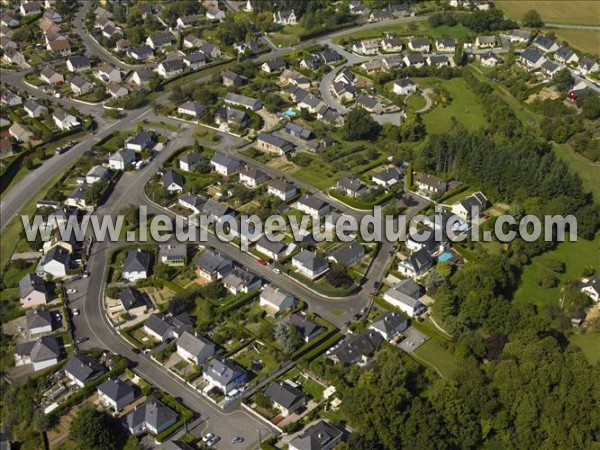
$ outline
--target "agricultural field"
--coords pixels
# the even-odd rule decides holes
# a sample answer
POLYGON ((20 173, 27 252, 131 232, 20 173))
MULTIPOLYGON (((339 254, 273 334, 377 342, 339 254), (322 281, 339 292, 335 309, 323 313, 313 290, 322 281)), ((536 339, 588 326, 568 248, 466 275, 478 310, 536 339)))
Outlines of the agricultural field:
POLYGON ((495 2, 496 7, 502 10, 509 17, 516 20, 520 20, 526 12, 532 9, 538 11, 544 22, 574 25, 600 25, 600 3, 593 1, 583 1, 579 0, 567 1, 534 1, 522 0, 518 1, 510 0, 500 0, 495 2))
POLYGON ((547 27, 545 31, 553 31, 559 40, 568 42, 571 47, 581 52, 593 54, 600 57, 600 30, 554 28, 547 27))
POLYGON ((563 144, 555 144, 554 149, 555 153, 568 164, 573 171, 577 172, 582 181, 584 187, 593 194, 596 202, 600 202, 600 184, 598 180, 600 176, 600 164, 592 162, 581 155, 572 150, 569 145, 563 144))

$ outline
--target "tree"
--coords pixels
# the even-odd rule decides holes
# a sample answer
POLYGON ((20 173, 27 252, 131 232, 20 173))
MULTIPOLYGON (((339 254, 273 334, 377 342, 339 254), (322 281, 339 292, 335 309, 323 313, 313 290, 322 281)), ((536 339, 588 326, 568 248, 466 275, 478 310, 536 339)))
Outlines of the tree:
POLYGON ((563 69, 554 76, 552 80, 554 85, 562 92, 568 91, 573 85, 573 78, 570 71, 567 69, 563 69))
POLYGON ((326 273, 325 277, 328 282, 333 286, 337 288, 345 287, 351 285, 353 281, 352 277, 348 274, 348 268, 340 264, 335 263, 331 266, 330 270, 326 273))
POLYGON ((121 428, 117 420, 107 413, 96 409, 90 406, 84 406, 77 414, 70 425, 69 438, 77 442, 82 449, 87 450, 111 450, 115 448, 117 443, 122 436, 121 428))
POLYGON ((543 22, 539 13, 535 10, 528 10, 524 15, 521 23, 525 26, 535 28, 540 28, 544 26, 544 22, 543 22))
POLYGON ((267 409, 271 407, 271 401, 263 392, 259 390, 255 395, 254 398, 255 404, 261 408, 266 409, 267 409))
POLYGON ((381 126, 374 120, 369 112, 362 108, 354 108, 346 117, 344 128, 344 134, 346 139, 352 141, 356 140, 367 139, 372 141, 376 140, 381 130, 381 126))

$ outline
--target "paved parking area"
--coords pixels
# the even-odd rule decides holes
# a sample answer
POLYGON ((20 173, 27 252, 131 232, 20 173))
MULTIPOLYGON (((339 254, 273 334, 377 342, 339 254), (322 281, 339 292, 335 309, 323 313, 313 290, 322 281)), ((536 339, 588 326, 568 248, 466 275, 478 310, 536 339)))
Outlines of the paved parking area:
POLYGON ((402 341, 397 344, 397 347, 403 350, 408 353, 412 353, 414 351, 425 342, 430 339, 429 337, 412 326, 411 326, 402 333, 405 337, 402 341))

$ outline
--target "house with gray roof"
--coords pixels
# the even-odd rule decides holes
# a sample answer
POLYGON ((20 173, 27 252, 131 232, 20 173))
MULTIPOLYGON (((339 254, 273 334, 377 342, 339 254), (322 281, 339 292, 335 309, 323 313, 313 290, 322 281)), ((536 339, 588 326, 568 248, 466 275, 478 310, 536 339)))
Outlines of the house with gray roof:
POLYGON ((148 297, 143 293, 132 287, 128 286, 122 289, 120 297, 120 302, 123 310, 129 313, 133 316, 137 316, 145 311, 150 305, 148 297))
POLYGON ((461 200, 452 206, 451 211, 465 221, 469 221, 473 219, 472 212, 477 211, 478 213, 477 218, 484 211, 487 209, 489 202, 486 196, 480 191, 479 191, 461 200))
POLYGON ((388 311, 385 315, 371 324, 369 328, 377 332, 387 341, 389 341, 399 334, 407 329, 409 324, 407 317, 395 311, 388 311))
POLYGON ((367 193, 368 189, 366 185, 359 179, 356 176, 350 175, 342 178, 337 182, 336 186, 336 190, 342 194, 352 198, 356 198, 361 196, 367 193))
POLYGON ((128 56, 137 61, 143 61, 152 58, 154 55, 153 49, 148 46, 142 46, 140 47, 132 48, 127 52, 128 56))
POLYGON ((572 50, 566 45, 564 45, 556 51, 554 55, 554 59, 559 62, 564 64, 568 64, 572 63, 575 64, 579 62, 579 56, 572 50))
POLYGON ((288 246, 285 242, 277 242, 269 240, 266 236, 262 236, 256 243, 255 249, 262 254, 275 261, 282 259, 287 254, 288 246))
POLYGON ((96 360, 84 354, 76 355, 71 358, 64 367, 65 376, 82 388, 88 383, 99 377, 106 372, 106 368, 96 360))
POLYGON ((409 39, 408 48, 414 52, 422 52, 426 53, 429 52, 431 47, 430 43, 428 39, 424 37, 417 37, 410 40, 409 39))
POLYGON ((177 354, 185 360, 190 361, 199 366, 202 366, 207 358, 214 356, 216 352, 216 348, 213 342, 206 338, 196 333, 192 333, 188 331, 184 331, 177 341, 177 354))
POLYGON ((81 72, 86 71, 91 69, 91 65, 90 61, 88 57, 84 55, 77 56, 71 56, 67 59, 66 66, 70 72, 81 72))
POLYGON ((221 73, 221 78, 223 86, 228 87, 239 87, 245 84, 248 80, 247 78, 232 71, 227 70, 221 73))
POLYGON ((454 53, 456 49, 457 44, 455 39, 445 38, 441 38, 436 40, 435 44, 437 52, 442 53, 454 53))
POLYGON ((184 187, 184 180, 182 175, 176 171, 172 169, 168 169, 163 176, 163 184, 167 190, 171 193, 178 193, 183 191, 184 187))
POLYGON ((179 158, 179 168, 184 171, 189 172, 194 171, 197 166, 207 159, 200 153, 192 151, 188 151, 179 158))
POLYGON ((280 410, 282 417, 286 417, 290 414, 293 414, 301 408, 304 407, 308 399, 305 393, 295 385, 290 382, 282 381, 277 381, 270 384, 265 391, 265 395, 270 399, 274 407, 280 410))
POLYGON ((283 201, 287 201, 297 195, 298 191, 297 187, 293 184, 284 179, 278 179, 272 181, 268 184, 267 191, 268 195, 273 195, 279 198, 283 201))
POLYGON ((518 61, 524 66, 529 69, 535 69, 541 67, 544 62, 545 62, 546 58, 534 49, 528 48, 520 53, 518 61))
POLYGON ((232 361, 222 358, 212 358, 204 368, 203 377, 208 385, 203 392, 207 392, 214 388, 221 390, 226 396, 244 385, 247 379, 247 372, 242 368, 232 361))
POLYGON ((22 278, 19 282, 20 301, 23 308, 28 308, 46 304, 49 300, 49 293, 48 293, 45 281, 40 276, 35 273, 29 273, 22 278))
POLYGON ((292 266, 301 274, 313 280, 325 274, 329 269, 329 262, 324 258, 308 250, 303 250, 292 257, 292 266))
POLYGON ((135 151, 127 149, 122 149, 109 156, 109 167, 116 170, 124 170, 130 166, 135 162, 136 158, 135 151))
POLYGON ((233 269, 233 262, 212 250, 206 249, 196 258, 194 262, 198 275, 208 281, 215 281, 224 277, 233 269))
POLYGON ((217 125, 227 126, 227 127, 231 126, 240 128, 248 126, 250 123, 251 119, 247 112, 243 110, 238 109, 227 106, 218 108, 215 112, 214 120, 217 125))
POLYGON ((360 243, 356 242, 348 242, 335 249, 328 257, 329 260, 335 263, 348 267, 355 263, 361 259, 365 256, 365 249, 360 243))
POLYGON ((290 441, 288 446, 289 450, 332 450, 342 441, 343 431, 323 420, 321 420, 308 428, 290 441))
POLYGON ((239 172, 239 181, 249 188, 254 188, 266 182, 270 179, 268 175, 259 169, 252 167, 247 167, 239 172))
POLYGON ((324 327, 312 320, 307 318, 305 315, 298 313, 294 313, 283 319, 281 323, 284 324, 289 324, 293 325, 296 330, 305 342, 309 342, 325 331, 324 327))
POLYGON ((114 411, 117 412, 121 411, 124 407, 132 403, 135 399, 135 391, 132 385, 128 382, 117 379, 108 379, 97 388, 97 392, 100 402, 114 411))
POLYGON ((382 336, 377 332, 373 330, 367 330, 357 335, 348 336, 339 347, 330 353, 330 358, 337 362, 348 365, 353 364, 364 365, 368 360, 382 344, 383 340, 382 336))
POLYGON ((292 122, 288 122, 283 129, 292 136, 297 137, 305 141, 314 138, 314 133, 309 129, 292 122))
POLYGON ((235 217, 236 212, 227 205, 216 200, 210 197, 202 206, 202 211, 208 218, 211 223, 224 220, 226 215, 227 216, 235 217))
POLYGON ((379 186, 383 187, 388 189, 400 182, 402 175, 398 169, 394 167, 391 167, 376 173, 371 176, 371 181, 379 186))
POLYGON ((295 148, 294 144, 273 134, 264 133, 260 133, 257 138, 256 143, 256 147, 261 150, 279 155, 284 155, 292 152, 295 148))
POLYGON ((17 344, 15 350, 15 364, 17 367, 23 365, 32 364, 35 372, 48 368, 53 365, 57 364, 62 354, 61 346, 58 340, 53 336, 43 336, 35 340, 17 344))
POLYGON ((363 108, 369 112, 378 114, 383 111, 383 106, 380 101, 375 98, 368 95, 360 94, 356 100, 356 105, 363 108))
POLYGON ((137 134, 133 137, 129 138, 125 143, 125 148, 139 152, 145 149, 149 149, 153 147, 155 142, 154 134, 144 129, 137 134))
POLYGON ((559 45, 551 38, 547 36, 542 35, 538 35, 533 41, 533 45, 544 53, 555 52, 559 49, 559 45))
POLYGON ((422 313, 425 309, 425 306, 418 300, 422 295, 421 287, 413 280, 403 280, 384 292, 383 299, 392 305, 400 309, 410 317, 413 317, 422 313))
POLYGON ((398 271, 402 274, 408 277, 419 277, 425 274, 433 265, 434 261, 426 247, 424 247, 413 253, 405 259, 399 262, 398 267, 398 271))
POLYGON ((296 201, 295 208, 301 211, 314 217, 317 217, 325 214, 329 212, 331 208, 330 204, 326 202, 321 200, 314 196, 310 194, 304 194, 296 201))
POLYGON ((42 258, 40 263, 43 271, 47 274, 51 275, 56 278, 61 278, 65 277, 69 266, 69 252, 64 248, 60 246, 54 246, 42 258))
POLYGON ((205 106, 197 102, 193 101, 187 101, 179 106, 177 110, 177 114, 183 114, 195 118, 199 118, 203 115, 206 110, 205 106))
POLYGON ((182 206, 191 210, 193 215, 198 214, 202 211, 206 200, 188 192, 183 195, 178 199, 178 203, 182 206))
POLYGON ((52 315, 49 310, 45 309, 39 309, 37 310, 32 310, 26 311, 26 315, 27 327, 30 335, 46 333, 52 332, 53 328, 53 324, 52 315))
POLYGON ((286 62, 281 58, 278 57, 272 60, 268 61, 267 61, 262 64, 261 68, 264 72, 271 73, 282 72, 286 67, 286 62))
POLYGON ((129 250, 123 265, 122 277, 127 280, 133 282, 138 280, 147 278, 151 268, 152 254, 148 251, 138 249, 136 250, 129 250))
POLYGON ((262 284, 262 279, 253 273, 241 268, 235 268, 227 274, 222 280, 224 286, 231 294, 236 295, 243 293, 246 294, 251 291, 260 288, 262 284))
POLYGON ((211 160, 210 163, 216 173, 227 177, 232 175, 242 169, 244 165, 240 160, 232 158, 226 155, 220 153, 216 153, 211 160))
POLYGON ((159 261, 164 264, 175 266, 179 266, 184 265, 187 255, 187 248, 186 244, 161 244, 159 248, 159 261))
POLYGON ((186 331, 193 329, 193 322, 187 313, 183 313, 176 316, 165 316, 159 313, 156 313, 149 316, 144 323, 143 331, 161 342, 174 338, 178 338, 186 331))
POLYGON ((262 289, 259 301, 260 306, 267 311, 267 313, 274 316, 278 315, 287 309, 291 309, 296 305, 296 301, 295 297, 269 284, 262 289))
POLYGON ((240 106, 251 110, 256 111, 262 108, 262 104, 259 100, 246 96, 238 94, 232 92, 228 92, 224 98, 224 103, 235 106, 240 106))
POLYGON ((177 413, 154 398, 147 399, 147 401, 130 412, 122 419, 125 426, 132 435, 136 435, 145 432, 149 432, 155 435, 159 434, 177 422, 178 417, 177 413))
POLYGON ((25 111, 29 117, 33 118, 37 118, 48 112, 47 108, 36 101, 32 99, 27 99, 23 105, 25 111))

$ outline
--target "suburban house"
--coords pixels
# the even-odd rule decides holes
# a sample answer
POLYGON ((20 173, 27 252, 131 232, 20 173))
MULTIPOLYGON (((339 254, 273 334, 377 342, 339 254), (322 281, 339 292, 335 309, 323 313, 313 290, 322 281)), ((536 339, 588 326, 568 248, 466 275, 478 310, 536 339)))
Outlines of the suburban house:
POLYGON ((183 191, 184 187, 184 180, 181 174, 172 169, 169 169, 164 173, 163 178, 163 184, 169 193, 178 193, 183 191))
POLYGON ((352 47, 353 52, 360 53, 366 55, 374 55, 379 53, 379 41, 376 39, 368 39, 370 40, 365 40, 355 43, 352 47))
POLYGON ((178 199, 178 203, 182 206, 191 210, 193 213, 192 215, 200 213, 204 208, 205 200, 191 193, 187 192, 178 199))
MULTIPOLYGON (((280 81, 284 84, 291 84, 299 87, 305 89, 309 89, 311 85, 310 80, 303 75, 293 70, 285 69, 282 73, 280 77, 280 81)), ((307 59, 305 58, 300 62, 300 66, 309 70, 307 66, 303 66, 303 62, 307 59)))
POLYGON ((240 171, 244 165, 240 160, 234 159, 226 155, 220 153, 216 153, 211 160, 210 163, 216 173, 228 177, 240 171))
POLYGON ((366 330, 360 334, 348 336, 335 350, 330 353, 330 358, 337 362, 347 365, 352 365, 356 364, 360 366, 366 364, 368 357, 372 356, 377 349, 381 346, 383 339, 379 333, 373 330, 366 330))
POLYGON ((209 56, 214 59, 220 58, 221 54, 221 51, 219 47, 212 43, 207 42, 203 42, 200 46, 199 50, 206 55, 209 56))
POLYGON ((44 280, 40 276, 35 273, 28 273, 19 281, 20 301, 22 307, 25 308, 35 307, 41 305, 45 305, 49 299, 49 294, 44 280))
POLYGON ((336 186, 336 190, 342 194, 349 197, 353 198, 357 198, 367 193, 368 189, 366 185, 360 180, 356 177, 352 175, 349 175, 342 178, 337 182, 336 186))
POLYGON ((82 124, 76 119, 76 117, 67 112, 61 109, 56 108, 53 112, 52 117, 55 124, 59 129, 64 130, 69 130, 78 126, 82 124))
POLYGON ((141 405, 137 406, 125 416, 122 420, 126 428, 133 436, 144 432, 148 432, 157 435, 176 423, 178 418, 178 414, 158 400, 151 398, 141 405))
POLYGON ((161 244, 159 250, 159 259, 160 263, 169 265, 174 266, 180 266, 184 265, 187 255, 187 248, 185 244, 161 244))
POLYGON ((310 450, 314 449, 323 450, 332 450, 342 441, 343 433, 341 430, 323 420, 319 420, 317 423, 311 426, 290 441, 288 447, 289 450, 310 450))
POLYGON ((228 70, 221 73, 221 78, 223 86, 228 87, 240 87, 247 82, 247 78, 240 75, 234 72, 228 70))
POLYGON ((598 62, 586 57, 582 58, 579 64, 578 68, 582 75, 588 75, 592 73, 598 72, 600 70, 600 66, 598 62))
POLYGON ((235 106, 240 106, 244 108, 247 108, 253 111, 256 111, 262 108, 262 104, 259 100, 249 97, 231 92, 228 92, 224 98, 224 103, 235 106))
POLYGON ((334 250, 328 257, 331 262, 339 264, 348 267, 355 263, 361 259, 365 256, 365 249, 360 243, 356 242, 347 242, 334 250))
POLYGON ((186 48, 197 48, 201 46, 205 41, 197 36, 193 34, 188 34, 190 35, 185 36, 183 40, 183 47, 186 48))
POLYGON ((148 37, 145 42, 147 46, 154 50, 161 49, 170 46, 173 38, 173 35, 169 32, 157 32, 148 37))
POLYGON ((154 137, 151 133, 145 130, 141 130, 138 134, 133 137, 127 139, 125 143, 125 148, 131 150, 138 152, 140 152, 145 149, 153 148, 155 142, 154 137))
POLYGON ((426 59, 427 64, 430 66, 441 67, 445 66, 450 68, 451 64, 450 60, 447 56, 443 55, 429 55, 426 59))
POLYGON ((235 363, 227 359, 219 358, 212 358, 205 367, 203 372, 203 376, 208 385, 203 391, 207 392, 214 388, 218 388, 226 395, 228 395, 245 384, 247 377, 246 371, 235 363))
POLYGON ((312 139, 314 136, 313 132, 309 129, 292 122, 288 122, 284 127, 284 131, 285 131, 292 136, 299 138, 306 141, 312 139))
POLYGON ((293 10, 284 10, 273 13, 273 21, 275 24, 284 26, 287 25, 292 26, 297 24, 297 18, 293 10))
POLYGON ((309 319, 304 315, 299 313, 295 313, 290 315, 282 320, 282 324, 289 324, 293 325, 297 332, 299 336, 301 336, 304 342, 309 342, 325 331, 325 328, 314 321, 309 319))
POLYGON ((469 221, 473 219, 472 214, 475 208, 478 213, 478 217, 487 207, 489 202, 486 196, 481 192, 476 192, 453 205, 451 210, 453 214, 455 214, 465 221, 469 221))
POLYGON ((193 323, 190 317, 185 313, 179 315, 175 317, 168 316, 168 317, 158 313, 156 313, 149 316, 144 323, 143 330, 144 332, 155 339, 160 342, 164 342, 169 339, 178 338, 186 331, 193 329, 193 323))
POLYGON ((149 300, 146 294, 143 293, 137 289, 129 286, 127 286, 122 289, 120 296, 120 301, 122 310, 127 312, 133 317, 138 317, 144 313, 149 308, 150 304, 149 300))
POLYGON ((425 226, 416 230, 411 230, 408 237, 405 242, 406 248, 412 252, 418 251, 424 248, 431 254, 441 251, 446 248, 447 244, 446 237, 443 233, 441 233, 443 239, 440 243, 436 238, 435 230, 427 226, 425 226))
POLYGON ((87 94, 93 90, 95 85, 79 75, 76 75, 71 78, 70 83, 70 88, 73 93, 77 96, 81 96, 87 94))
POLYGON ((98 398, 102 404, 112 409, 113 411, 118 412, 135 400, 135 390, 131 384, 117 379, 108 379, 100 385, 97 389, 98 398))
POLYGON ((279 155, 284 155, 293 151, 295 146, 290 142, 275 135, 271 134, 264 133, 260 133, 257 138, 256 147, 261 150, 279 155))
POLYGON ((437 52, 442 53, 454 53, 456 49, 456 40, 454 39, 440 38, 442 39, 437 39, 435 43, 436 49, 437 52))
POLYGON ((369 16, 368 22, 372 23, 381 22, 381 21, 390 20, 394 18, 393 14, 388 10, 386 9, 382 9, 378 10, 373 10, 369 16))
POLYGON ((348 101, 352 100, 356 95, 358 91, 354 85, 345 83, 340 81, 332 83, 332 92, 336 98, 341 99, 348 101))
POLYGON ((30 310, 26 311, 26 316, 27 328, 31 336, 38 334, 47 333, 52 332, 53 328, 52 314, 49 310, 45 309, 39 309, 37 310, 30 310))
POLYGON ((529 69, 536 69, 541 67, 546 60, 540 53, 533 49, 529 48, 523 50, 519 56, 519 62, 524 66, 529 69))
POLYGON ((121 74, 120 70, 113 66, 109 64, 104 62, 98 68, 97 73, 97 77, 103 81, 106 82, 112 81, 117 82, 121 82, 121 74))
POLYGON ((398 52, 402 50, 402 42, 400 38, 391 36, 387 36, 380 42, 380 46, 383 51, 388 52, 398 52))
POLYGON ((403 280, 384 293, 383 299, 392 305, 400 309, 410 317, 415 317, 425 311, 425 306, 418 300, 421 296, 421 289, 419 285, 412 280, 403 280))
POLYGON ((182 16, 178 17, 177 22, 176 20, 177 28, 183 29, 195 26, 198 24, 199 18, 197 15, 189 15, 185 16, 182 16))
POLYGON ((419 52, 426 53, 430 51, 431 47, 430 43, 428 39, 423 37, 418 37, 410 40, 408 44, 409 49, 414 52, 419 52))
POLYGON ((129 42, 127 39, 121 38, 115 44, 115 51, 120 52, 126 52, 129 50, 130 46, 129 42))
POLYGON ((253 273, 241 268, 235 268, 222 278, 223 285, 228 292, 234 295, 237 295, 242 293, 246 294, 251 291, 260 288, 262 284, 262 279, 255 275, 253 273))
POLYGON ((152 254, 148 251, 137 249, 139 250, 132 250, 128 251, 125 261, 124 260, 122 275, 125 279, 131 282, 134 282, 140 279, 145 279, 149 275, 151 264, 152 254))
POLYGON ((33 133, 21 124, 14 122, 9 129, 9 135, 19 142, 28 142, 33 138, 33 133))
POLYGON ((588 278, 585 278, 579 283, 580 291, 589 297, 594 301, 597 302, 600 300, 600 276, 596 275, 588 278))
POLYGON ((43 68, 40 73, 40 78, 42 81, 51 85, 56 85, 64 83, 64 77, 61 73, 56 71, 53 67, 48 65, 43 68))
POLYGON ((32 99, 27 99, 23 106, 25 111, 29 117, 33 118, 37 118, 48 112, 48 109, 40 104, 36 101, 32 99))
POLYGON ((403 63, 408 67, 413 67, 420 68, 424 67, 426 63, 426 60, 421 54, 415 53, 411 54, 407 54, 403 59, 403 63))
POLYGON ((199 68, 204 66, 207 62, 207 58, 205 54, 201 52, 195 52, 185 55, 183 58, 183 63, 192 71, 198 70, 199 68))
POLYGON ((279 381, 277 382, 272 382, 265 391, 265 395, 272 401, 274 407, 280 411, 282 417, 286 417, 290 414, 294 413, 304 406, 307 401, 307 395, 301 390, 296 387, 298 385, 293 385, 288 381, 279 381))
POLYGON ((185 360, 190 361, 199 366, 203 365, 206 359, 215 355, 216 349, 215 345, 208 339, 195 333, 193 334, 186 330, 177 340, 177 354, 185 360))
POLYGON ((205 16, 210 20, 216 21, 215 20, 221 21, 225 19, 226 15, 224 11, 220 10, 218 6, 213 4, 210 4, 206 9, 206 11, 205 16))
POLYGON ((83 388, 86 384, 99 377, 106 372, 106 368, 96 360, 84 354, 72 356, 64 367, 64 375, 81 388, 83 388))
POLYGON ((260 305, 269 315, 277 316, 285 310, 293 308, 296 304, 296 300, 293 296, 274 287, 268 284, 262 289, 260 296, 260 305))
POLYGON ((481 64, 486 67, 493 67, 502 62, 501 58, 495 53, 491 51, 489 51, 479 55, 479 59, 481 64))
POLYGON ((53 336, 42 336, 36 340, 26 342, 18 343, 15 348, 15 366, 19 366, 32 364, 34 372, 36 372, 57 364, 62 353, 59 341, 53 336))
POLYGON ((65 39, 56 39, 48 42, 46 46, 46 50, 54 54, 54 55, 63 57, 71 54, 71 45, 69 39, 63 38, 65 39))
POLYGON ((492 48, 496 47, 496 37, 494 36, 477 36, 475 40, 475 47, 479 49, 492 48))
POLYGON ((149 83, 154 73, 151 68, 146 67, 135 70, 131 78, 131 82, 137 86, 143 86, 149 83))
POLYGON ((274 59, 266 62, 262 64, 261 68, 264 72, 269 73, 276 73, 283 72, 283 71, 286 67, 286 62, 281 58, 278 57, 274 59))
POLYGON ((511 43, 528 43, 531 38, 531 32, 524 30, 517 29, 510 32, 509 33, 505 35, 511 43))
POLYGON ((558 44, 552 39, 546 36, 542 35, 538 35, 533 41, 533 45, 544 53, 555 52, 560 48, 558 44))
POLYGON ((325 214, 330 211, 331 207, 329 203, 325 202, 310 194, 304 194, 297 200, 295 204, 295 208, 301 211, 314 217, 317 217, 325 214))
POLYGON ((21 97, 11 91, 7 90, 2 90, 1 94, 0 95, 0 103, 7 106, 17 106, 22 104, 23 102, 21 97))
POLYGON ((232 126, 238 128, 242 128, 248 125, 251 121, 250 117, 246 111, 241 110, 227 106, 228 107, 221 107, 217 109, 214 116, 214 120, 217 125, 222 125, 228 127, 232 126))
POLYGON ((205 280, 209 281, 209 282, 221 279, 231 271, 233 267, 233 262, 230 260, 211 250, 206 249, 198 256, 194 262, 198 275, 205 280))
POLYGON ((165 78, 170 78, 179 75, 183 73, 184 67, 183 59, 178 58, 170 60, 161 62, 157 67, 156 72, 161 76, 165 78))
POLYGON ((69 252, 61 246, 55 246, 41 258, 41 266, 44 272, 56 278, 61 278, 65 277, 69 266, 69 252))
POLYGON ((131 58, 137 61, 144 61, 153 57, 154 53, 152 48, 148 46, 140 46, 142 47, 132 48, 128 50, 127 55, 131 58))
POLYGON ((386 189, 388 189, 400 182, 402 175, 396 167, 390 167, 386 169, 376 173, 372 175, 371 180, 373 183, 386 189))
MULTIPOLYGON (((10 49, 5 49, 2 58, 2 60, 8 64, 14 64, 18 65, 25 64, 26 60, 24 54, 18 50, 9 48, 10 49)), ((0 38, 1 40, 5 38, 0 38)))
POLYGON ((128 89, 118 83, 113 81, 114 82, 109 82, 107 85, 107 91, 112 98, 120 98, 125 96, 129 94, 129 93, 128 89))
POLYGON ((268 181, 269 180, 269 176, 260 170, 253 167, 248 167, 239 172, 239 181, 249 188, 254 188, 268 181))
POLYGON ((389 341, 407 329, 409 324, 406 316, 394 311, 388 311, 384 316, 372 323, 369 327, 369 329, 376 331, 387 341, 389 341))
POLYGON ((42 10, 41 9, 41 2, 35 1, 28 1, 30 2, 21 3, 20 8, 19 6, 19 11, 22 16, 26 16, 38 14, 41 14, 42 10))
POLYGON ((256 243, 255 250, 266 256, 274 261, 279 261, 277 260, 283 259, 288 252, 288 245, 283 242, 274 242, 269 240, 266 236, 262 236, 256 243))
POLYGON ((287 201, 291 199, 297 195, 298 191, 297 187, 293 184, 283 179, 274 180, 269 183, 267 188, 267 192, 269 195, 273 195, 279 198, 283 201, 287 201))
POLYGON ((579 56, 575 53, 574 53, 568 46, 564 45, 556 51, 554 55, 555 60, 564 64, 575 64, 579 62, 579 56))
POLYGON ((419 190, 431 194, 435 194, 442 193, 446 191, 448 186, 447 183, 437 177, 422 173, 418 173, 415 177, 415 184, 419 190))
POLYGON ((91 65, 90 61, 88 57, 84 55, 78 56, 72 56, 67 59, 66 66, 70 72, 81 72, 86 71, 91 69, 91 65))
POLYGON ((413 253, 405 259, 399 262, 398 267, 398 271, 403 275, 409 277, 418 277, 426 273, 433 265, 434 261, 426 248, 423 248, 413 253))
POLYGON ((109 167, 116 170, 124 170, 136 161, 136 156, 134 150, 122 149, 109 156, 109 167))
POLYGON ((405 78, 394 82, 393 87, 393 92, 398 95, 409 95, 415 93, 417 90, 417 84, 409 78, 405 78))
POLYGON ((194 171, 197 166, 207 160, 201 153, 189 151, 179 158, 179 169, 188 172, 194 171))
POLYGON ((91 185, 106 179, 110 178, 111 173, 110 170, 105 167, 100 165, 96 165, 91 168, 86 174, 85 180, 88 185, 91 185))
POLYGON ((292 257, 292 267, 296 269, 301 274, 313 280, 321 276, 330 269, 328 261, 324 258, 308 250, 303 250, 292 257))
POLYGON ((551 79, 555 75, 562 70, 563 70, 561 66, 560 66, 556 63, 548 59, 542 64, 541 69, 542 73, 551 79))
POLYGON ((229 216, 234 217, 236 212, 227 205, 216 200, 210 197, 202 206, 202 210, 205 215, 213 222, 220 221, 224 220, 225 216, 229 216))
POLYGON ((368 95, 360 94, 356 100, 356 105, 363 108, 369 112, 378 114, 383 112, 383 106, 380 101, 368 95))

